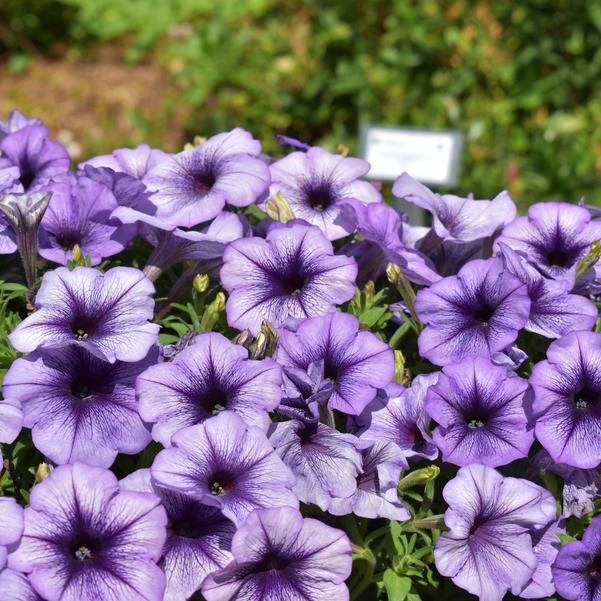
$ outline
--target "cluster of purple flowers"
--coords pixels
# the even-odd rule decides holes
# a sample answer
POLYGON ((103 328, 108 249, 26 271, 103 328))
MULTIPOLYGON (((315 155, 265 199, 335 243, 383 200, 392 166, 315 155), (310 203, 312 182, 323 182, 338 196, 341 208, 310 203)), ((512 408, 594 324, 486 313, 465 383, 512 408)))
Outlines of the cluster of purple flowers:
POLYGON ((484 601, 500 601, 507 592, 530 600, 559 593, 567 599, 601 599, 601 517, 595 517, 581 539, 562 546, 567 517, 594 513, 601 460, 601 333, 595 332, 601 265, 595 244, 601 239, 601 223, 584 205, 537 203, 521 218, 506 191, 490 201, 436 194, 403 173, 393 185, 393 194, 431 213, 432 227, 412 227, 365 177, 370 166, 364 161, 285 139, 296 150, 276 162, 261 154, 261 144, 243 129, 222 133, 173 155, 143 145, 90 159, 71 170, 68 154, 42 123, 15 112, 0 127, 0 254, 20 253, 29 290, 29 312, 8 337, 19 356, 4 375, 0 405, 0 442, 11 445, 25 427, 49 472, 32 487, 25 509, 11 497, 0 497, 0 590, 8 601, 184 601, 200 593, 208 601, 347 601, 353 551, 364 559, 368 544, 344 524, 377 520, 419 526, 421 515, 403 493, 419 462, 443 461, 448 475, 433 557, 438 573, 484 601), (199 273, 227 293, 220 331, 190 331, 172 346, 165 345, 155 304, 156 289, 190 293, 199 273), (388 322, 371 332, 357 300, 386 279, 388 322), (563 478, 563 516, 548 488, 534 481, 537 470, 563 478), (121 264, 140 239, 152 247, 141 269, 121 264), (394 352, 387 326, 410 332, 394 352))

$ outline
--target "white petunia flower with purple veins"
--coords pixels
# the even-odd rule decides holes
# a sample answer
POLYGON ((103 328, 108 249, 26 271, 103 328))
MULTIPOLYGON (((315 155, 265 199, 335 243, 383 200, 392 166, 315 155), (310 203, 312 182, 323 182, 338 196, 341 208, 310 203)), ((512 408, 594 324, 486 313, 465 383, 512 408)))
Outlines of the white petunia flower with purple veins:
POLYGON ((38 309, 17 326, 9 336, 11 343, 19 352, 31 352, 39 348, 65 347, 71 345, 80 346, 94 355, 112 363, 116 361, 138 361, 146 357, 150 348, 157 342, 160 325, 149 323, 153 315, 154 302, 152 296, 155 288, 140 270, 127 267, 115 267, 104 273, 92 268, 77 267, 71 271, 63 267, 45 273, 35 301, 38 309))
POLYGON ((285 224, 272 224, 265 239, 254 237, 237 240, 228 245, 223 256, 223 266, 220 273, 222 285, 229 293, 226 309, 229 325, 241 330, 248 329, 255 335, 259 333, 263 320, 280 327, 288 317, 302 318, 322 315, 334 311, 336 306, 349 300, 354 296, 357 267, 354 259, 341 255, 335 255, 331 244, 317 228, 295 220, 285 224))
POLYGON ((143 179, 145 175, 155 167, 172 156, 159 149, 154 149, 144 143, 134 148, 122 148, 114 150, 110 155, 100 155, 83 162, 78 165, 78 169, 85 171, 86 167, 99 168, 108 168, 118 173, 123 173, 139 180, 143 179))
MULTIPOLYGON (((0 443, 11 444, 18 437, 23 425, 23 415, 21 407, 19 403, 13 399, 6 399, 0 400, 0 443)), ((0 448, 0 465, 2 465, 2 452, 0 448)))
POLYGON ((439 424, 433 433, 434 441, 442 451, 443 461, 462 466, 477 462, 492 467, 508 464, 517 459, 526 457, 534 439, 534 433, 525 411, 526 396, 529 392, 528 382, 503 366, 494 365, 487 357, 465 358, 461 362, 445 365, 436 383, 427 390, 424 409, 439 424))
POLYGON ((500 258, 471 261, 462 268, 456 276, 450 276, 417 293, 415 309, 421 321, 428 326, 419 335, 418 344, 420 355, 437 365, 445 365, 469 356, 490 356, 493 352, 501 351, 513 343, 528 320, 531 305, 526 285, 506 270, 500 258))
POLYGON ((410 519, 411 515, 405 506, 399 500, 397 489, 403 471, 408 468, 408 463, 402 451, 393 443, 382 439, 362 451, 362 459, 361 472, 356 479, 356 491, 351 495, 344 498, 333 498, 328 511, 334 515, 346 515, 352 513, 359 516, 373 519, 378 518, 386 518, 391 520, 404 521, 410 519))
POLYGON ((413 380, 409 389, 394 383, 379 391, 374 399, 356 420, 359 427, 357 433, 360 438, 374 442, 381 440, 387 440, 397 445, 403 451, 405 458, 416 459, 424 458, 434 460, 438 455, 438 447, 434 444, 430 431, 430 418, 424 409, 424 400, 428 390, 438 379, 438 373, 417 375, 413 380))
POLYGON ((524 329, 549 338, 558 338, 572 331, 579 330, 591 330, 595 324, 598 317, 598 311, 594 303, 588 299, 576 294, 570 294, 572 283, 567 279, 553 280, 545 277, 524 257, 501 242, 498 246, 505 266, 510 273, 526 284, 531 302, 530 315, 524 329))
POLYGON ((383 202, 381 195, 371 183, 360 179, 369 172, 370 166, 365 160, 330 153, 320 147, 311 147, 305 152, 297 151, 270 165, 272 183, 270 189, 270 195, 283 194, 295 217, 318 227, 329 240, 336 240, 353 233, 356 224, 354 219, 344 208, 344 201, 351 200, 366 204, 383 202))
POLYGON ((552 343, 547 350, 547 359, 535 365, 529 380, 534 392, 532 411, 535 421, 535 435, 556 463, 563 463, 573 467, 588 469, 597 467, 601 461, 601 362, 601 334, 581 331, 571 333, 552 343))
POLYGON ((152 425, 152 437, 166 447, 170 446, 171 437, 178 431, 186 427, 198 424, 224 410, 234 411, 246 422, 267 431, 270 421, 268 412, 274 410, 281 400, 281 367, 273 359, 249 360, 247 349, 231 342, 220 333, 204 333, 195 337, 190 345, 176 355, 172 361, 151 366, 138 377, 136 385, 140 414, 145 422, 152 425))
POLYGON ((223 516, 218 508, 205 505, 190 497, 156 485, 153 481, 149 469, 141 469, 130 474, 120 482, 120 489, 156 494, 160 498, 168 517, 167 537, 158 566, 165 572, 167 580, 164 601, 187 601, 201 586, 205 578, 210 574, 228 565, 233 559, 230 549, 236 528, 230 520, 223 516))
MULTIPOLYGON (((592 243, 601 240, 601 222, 592 220, 591 214, 586 208, 564 202, 544 202, 535 204, 529 207, 527 216, 519 217, 505 227, 495 244, 495 250, 500 249, 501 242, 521 254, 536 266, 545 276, 556 279, 567 277, 573 281, 573 272, 577 264, 589 251, 592 243)), ((597 278, 601 276, 601 264, 597 263, 594 270, 597 278)))
POLYGON ((270 181, 269 169, 265 162, 258 157, 262 146, 246 130, 235 128, 229 132, 217 134, 195 148, 181 152, 158 164, 144 176, 143 181, 149 190, 153 192, 152 201, 157 207, 157 216, 176 226, 189 227, 211 220, 221 212, 226 204, 238 207, 245 207, 266 197, 270 181))
POLYGON ((479 597, 480 601, 501 601, 508 589, 514 594, 519 594, 530 581, 537 569, 537 556, 534 549, 533 533, 547 526, 557 518, 555 501, 549 492, 528 480, 504 477, 492 468, 477 463, 459 469, 456 477, 444 487, 443 496, 449 507, 445 513, 445 523, 448 529, 438 539, 434 552, 435 563, 440 574, 451 578, 456 585, 479 597))
POLYGON ((8 556, 18 545, 24 530, 24 525, 23 508, 17 503, 15 499, 8 497, 0 497, 0 572, 6 568, 8 556))
POLYGON ((248 601, 324 601, 347 601, 350 595, 344 581, 350 576, 352 565, 350 541, 344 532, 330 527, 315 519, 303 517, 298 510, 286 507, 270 509, 261 509, 254 511, 237 531, 233 538, 232 549, 234 560, 231 564, 207 577, 202 586, 202 594, 209 601, 229 601, 233 599, 248 601))
POLYGON ((8 135, 20 130, 27 126, 34 125, 38 126, 43 124, 41 119, 37 118, 29 118, 19 111, 15 109, 10 111, 6 121, 0 121, 0 142, 8 135))
POLYGON ((83 348, 74 346, 57 349, 41 349, 13 362, 2 383, 3 397, 19 401, 23 409, 23 425, 32 429, 33 444, 45 455, 58 465, 77 461, 110 468, 118 453, 135 454, 143 450, 151 440, 150 433, 138 412, 139 406, 135 389, 136 377, 151 365, 157 362, 159 356, 158 347, 153 347, 142 361, 108 363, 90 354, 83 348))
POLYGON ((302 321, 295 333, 288 330, 282 330, 275 358, 285 369, 290 367, 306 370, 312 365, 323 361, 323 378, 333 381, 333 389, 328 400, 328 406, 351 415, 359 415, 376 395, 377 389, 385 387, 392 382, 394 371, 394 356, 391 348, 371 332, 359 331, 359 322, 356 317, 346 313, 334 312, 321 317, 314 317, 302 321))
POLYGON ((202 423, 179 431, 171 439, 172 446, 157 454, 151 469, 153 478, 157 484, 189 496, 204 504, 218 508, 239 527, 255 508, 281 506, 298 507, 298 499, 292 491, 296 479, 290 470, 277 455, 263 431, 254 426, 249 426, 233 411, 224 411, 202 423))
POLYGON ((25 530, 19 546, 9 557, 9 567, 28 574, 30 581, 37 593, 48 601, 97 601, 101 599, 118 599, 122 601, 162 601, 165 587, 165 575, 156 563, 159 559, 165 542, 167 517, 157 495, 145 493, 119 490, 117 479, 109 470, 76 463, 55 468, 44 481, 34 486, 30 498, 30 506, 25 511, 25 530))

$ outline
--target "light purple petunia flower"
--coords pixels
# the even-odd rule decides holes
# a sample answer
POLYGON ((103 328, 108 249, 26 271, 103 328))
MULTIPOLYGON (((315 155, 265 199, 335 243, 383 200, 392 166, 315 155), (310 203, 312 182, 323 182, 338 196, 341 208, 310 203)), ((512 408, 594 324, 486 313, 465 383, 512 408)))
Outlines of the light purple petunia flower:
POLYGON ((329 407, 354 415, 360 414, 376 394, 378 388, 383 388, 392 382, 394 371, 394 355, 389 346, 370 332, 359 330, 359 322, 356 317, 345 313, 335 312, 324 316, 306 319, 299 326, 296 332, 286 330, 282 331, 275 359, 285 367, 291 367, 307 370, 311 364, 323 361, 323 377, 332 380, 334 386, 328 402, 329 407))
POLYGON ((228 601, 235 599, 250 601, 324 601, 348 601, 349 593, 344 582, 352 572, 351 543, 344 532, 330 527, 315 519, 305 518, 295 509, 283 507, 274 509, 260 509, 252 513, 234 536, 232 546, 234 561, 224 569, 209 576, 203 584, 202 594, 209 601, 228 601))
POLYGON ((152 475, 157 484, 190 496, 204 504, 220 508, 224 515, 240 526, 248 515, 256 508, 282 506, 298 507, 298 499, 291 490, 296 480, 289 468, 279 458, 263 432, 257 427, 248 425, 233 411, 225 411, 200 424, 183 429, 174 434, 171 440, 172 447, 161 451, 156 457, 152 467, 152 475))
POLYGON ((488 355, 504 349, 515 341, 519 331, 527 323, 531 305, 526 285, 505 270, 499 257, 487 260, 471 261, 460 270, 457 276, 450 276, 418 292, 415 304, 416 311, 421 321, 428 325, 418 338, 420 355, 437 365, 445 365, 468 356, 488 355))
MULTIPOLYGON (((535 204, 529 207, 527 216, 519 217, 505 227, 495 244, 495 250, 503 243, 528 258, 545 276, 557 279, 562 278, 574 269, 579 260, 589 252, 592 243, 601 239, 601 222, 592 220, 590 212, 586 208, 567 203, 557 202, 544 202, 535 204)), ((598 263, 595 270, 597 277, 601 277, 601 267, 598 263)))
POLYGON ((270 358, 258 361, 248 359, 248 352, 244 347, 234 344, 219 333, 207 333, 199 335, 171 361, 150 367, 137 378, 136 389, 140 404, 140 414, 147 423, 152 424, 152 438, 169 447, 172 435, 183 428, 200 423, 223 410, 235 411, 247 423, 258 426, 266 432, 270 422, 268 412, 276 408, 281 400, 281 370, 278 364, 270 358))
POLYGON ((13 254, 17 249, 16 238, 14 230, 10 225, 4 214, 0 213, 0 254, 13 254))
POLYGON ((79 164, 78 168, 85 171, 88 166, 95 168, 109 168, 118 173, 123 173, 140 180, 150 171, 155 167, 172 156, 159 149, 154 149, 145 144, 141 144, 135 148, 122 148, 114 150, 110 155, 101 155, 88 160, 79 164))
POLYGON ((261 150, 260 143, 252 138, 251 134, 240 128, 236 128, 231 131, 213 136, 196 148, 184 151, 160 163, 147 173, 143 180, 149 190, 154 193, 151 200, 158 208, 157 215, 175 226, 190 227, 210 220, 222 211, 226 203, 238 207, 243 207, 265 198, 270 181, 269 168, 258 156, 261 150))
POLYGON ((165 585, 165 576, 155 563, 159 560, 166 537, 166 514, 157 495, 119 490, 116 477, 108 470, 77 463, 57 468, 42 482, 33 488, 30 498, 30 507, 25 510, 25 531, 19 547, 9 558, 9 567, 27 573, 37 593, 48 601, 97 601, 101 599, 118 599, 122 601, 162 601, 165 585))
POLYGON ((343 208, 343 201, 354 200, 365 204, 382 202, 382 196, 371 183, 360 179, 369 172, 370 164, 363 160, 330 153, 320 147, 311 147, 305 152, 297 151, 270 165, 272 184, 269 191, 272 196, 280 192, 286 199, 295 217, 318 227, 329 240, 335 240, 346 236, 354 231, 355 221, 343 208))
POLYGON ((70 345, 81 346, 96 356, 109 362, 142 360, 157 340, 159 325, 147 322, 152 319, 154 303, 152 296, 155 288, 140 270, 127 267, 115 267, 104 273, 92 268, 77 267, 72 271, 62 267, 46 273, 36 297, 37 310, 18 325, 9 338, 14 347, 21 352, 31 352, 38 348, 64 347, 70 345))
POLYGON ((430 432, 430 418, 424 410, 424 401, 427 391, 438 380, 438 373, 434 373, 415 376, 409 389, 394 383, 379 391, 374 399, 356 420, 359 427, 358 434, 360 438, 375 442, 379 440, 387 440, 397 445, 407 458, 426 458, 432 460, 438 456, 438 449, 432 440, 430 432))
POLYGON ((510 273, 526 284, 531 302, 530 315, 524 329, 549 338, 558 338, 574 330, 588 330, 592 329, 598 317, 598 311, 594 303, 580 295, 570 294, 572 283, 567 279, 553 280, 545 277, 525 258, 504 244, 500 242, 499 246, 505 266, 510 273))
POLYGON ((167 513, 168 520, 167 539, 158 565, 165 572, 167 584, 164 601, 186 601, 198 590, 207 576, 230 563, 233 557, 230 551, 233 536, 236 529, 233 523, 221 514, 218 508, 207 506, 188 496, 157 486, 152 480, 150 470, 142 469, 130 474, 120 482, 120 489, 157 494, 167 513))
POLYGON ((530 380, 534 393, 533 414, 536 421, 535 432, 537 438, 556 462, 579 468, 596 468, 601 461, 601 416, 599 411, 601 406, 601 334, 589 332, 573 332, 552 343, 547 350, 547 360, 540 362, 534 366, 530 380))
POLYGON ((6 136, 22 129, 25 127, 32 125, 42 125, 42 120, 38 118, 29 118, 19 111, 17 109, 9 111, 8 118, 5 122, 0 120, 0 141, 2 141, 6 136))
POLYGON ((67 172, 70 166, 70 159, 66 150, 61 144, 48 138, 48 130, 45 126, 37 125, 29 125, 6 136, 0 143, 0 180, 5 191, 16 192, 28 192, 48 183, 55 176, 67 172), (8 183, 2 173, 10 173, 12 181, 8 183))
POLYGON ((19 401, 23 409, 23 425, 32 429, 33 442, 40 451, 55 463, 60 464, 82 461, 90 465, 109 467, 114 461, 118 453, 135 454, 144 449, 151 440, 150 433, 139 415, 135 389, 136 376, 158 360, 158 348, 154 346, 143 360, 132 363, 119 361, 111 363, 98 359, 79 346, 55 349, 43 349, 14 361, 4 378, 2 387, 3 397, 19 401))
POLYGON ((334 515, 345 515, 350 513, 369 518, 384 518, 400 521, 406 521, 412 516, 407 509, 399 500, 397 488, 402 472, 408 468, 408 463, 403 453, 396 444, 385 440, 376 442, 362 452, 361 474, 356 478, 356 491, 351 495, 344 498, 334 498, 329 507, 328 511, 334 515))
POLYGON ((22 536, 24 529, 24 525, 23 508, 17 503, 15 499, 8 497, 0 497, 0 572, 6 567, 7 563, 8 554, 16 548, 22 536))
POLYGON ((526 396, 528 392, 528 382, 503 366, 496 366, 486 357, 464 358, 461 362, 445 366, 436 384, 427 390, 424 409, 439 425, 433 432, 434 441, 442 451, 443 461, 462 466, 477 462, 493 467, 507 464, 519 458, 526 457, 534 439, 534 433, 528 422, 524 406, 526 396))
POLYGON ((595 516, 583 534, 582 541, 571 541, 561 548, 552 566, 552 574, 557 592, 565 599, 572 601, 598 601, 601 595, 601 516, 595 516))
POLYGON ((517 594, 523 589, 534 575, 537 565, 537 559, 534 549, 533 532, 548 525, 556 516, 555 501, 549 492, 532 482, 522 479, 504 477, 492 468, 477 463, 459 469, 456 477, 444 486, 443 496, 449 507, 445 513, 445 523, 448 529, 439 538, 434 551, 435 563, 440 574, 451 578, 456 585, 479 597, 480 601, 501 601, 507 591, 517 594))
POLYGON ((31 585, 27 576, 9 568, 0 571, 0 591, 2 591, 5 600, 10 601, 45 601, 35 591, 31 585))
POLYGON ((350 497, 357 489, 357 478, 361 472, 362 464, 361 449, 368 446, 352 434, 344 434, 314 420, 291 420, 274 424, 270 439, 278 454, 290 468, 297 478, 297 482, 293 490, 302 502, 317 504, 322 510, 327 511, 333 497, 350 497))
MULTIPOLYGON (((12 443, 17 437, 22 429, 23 421, 23 414, 19 403, 13 400, 4 399, 0 401, 0 443, 12 443)), ((2 465, 2 452, 0 448, 0 465, 2 465)))
POLYGON ((222 285, 230 293, 226 307, 229 325, 241 330, 246 328, 256 335, 259 331, 264 320, 280 327, 288 317, 310 317, 332 312, 335 306, 351 299, 354 293, 357 268, 355 261, 345 256, 334 255, 332 245, 317 228, 298 221, 293 221, 286 224, 275 224, 270 228, 266 239, 256 237, 240 239, 228 245, 224 253, 221 274, 222 285))

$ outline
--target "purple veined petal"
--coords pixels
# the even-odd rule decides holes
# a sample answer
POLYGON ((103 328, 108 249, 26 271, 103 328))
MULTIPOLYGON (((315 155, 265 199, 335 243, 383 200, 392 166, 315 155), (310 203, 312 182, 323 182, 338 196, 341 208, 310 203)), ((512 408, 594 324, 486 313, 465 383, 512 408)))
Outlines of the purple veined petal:
POLYGON ((15 109, 10 111, 6 122, 0 121, 0 142, 8 135, 31 125, 43 125, 41 119, 37 118, 29 118, 19 111, 15 109))
POLYGON ((31 585, 27 576, 9 568, 0 571, 0 589, 8 600, 13 601, 44 601, 35 591, 31 585))
POLYGON ((123 173, 140 180, 153 168, 170 157, 170 155, 158 149, 152 149, 147 144, 142 144, 137 147, 132 149, 128 148, 115 149, 110 155, 101 155, 88 160, 79 164, 79 169, 85 170, 86 165, 95 168, 101 168, 106 167, 118 172, 123 173))
POLYGON ((24 530, 23 509, 13 498, 7 497, 0 497, 0 571, 5 569, 8 553, 18 545, 24 530))

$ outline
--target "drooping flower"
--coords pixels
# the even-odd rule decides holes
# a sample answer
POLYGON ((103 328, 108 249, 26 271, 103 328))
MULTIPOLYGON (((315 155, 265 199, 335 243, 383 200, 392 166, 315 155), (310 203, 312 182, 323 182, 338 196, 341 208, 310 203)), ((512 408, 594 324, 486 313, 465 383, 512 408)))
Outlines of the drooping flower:
POLYGON ((21 112, 15 109, 9 112, 7 121, 0 121, 0 142, 8 135, 20 130, 31 125, 42 125, 42 120, 38 118, 28 118, 21 112))
POLYGON ((18 325, 9 338, 14 347, 21 352, 31 352, 40 347, 63 347, 71 345, 79 345, 98 357, 110 362, 120 361, 139 361, 146 356, 151 346, 156 343, 160 325, 147 322, 152 318, 154 287, 141 271, 127 267, 115 267, 104 273, 92 268, 77 267, 72 271, 62 267, 46 273, 36 297, 37 310, 18 325))
POLYGON ((83 347, 69 346, 57 349, 42 349, 14 362, 4 377, 2 390, 5 397, 19 401, 23 409, 23 425, 32 429, 34 445, 55 463, 60 464, 82 461, 90 465, 110 467, 118 453, 135 454, 145 448, 152 438, 139 414, 135 390, 135 378, 158 359, 158 348, 153 348, 143 360, 132 363, 121 362, 109 363, 90 354, 83 347))
POLYGON ((295 483, 295 477, 277 455, 262 430, 248 425, 233 411, 225 411, 200 424, 177 431, 171 438, 172 447, 161 451, 156 457, 152 467, 152 475, 157 484, 190 496, 207 505, 220 508, 224 515, 240 526, 255 508, 283 506, 298 507, 298 500, 291 490, 295 483))
POLYGON ((546 526, 555 519, 555 501, 549 492, 532 482, 522 479, 504 477, 492 468, 477 463, 459 469, 456 477, 444 486, 443 496, 449 507, 445 513, 445 523, 448 529, 439 538, 434 551, 435 563, 440 574, 450 577, 456 585, 479 597, 480 601, 500 601, 508 590, 518 595, 534 575, 537 565, 537 559, 534 549, 533 532, 546 526))
POLYGON ((345 515, 350 513, 369 518, 384 518, 400 521, 406 521, 412 516, 407 509, 399 500, 397 488, 402 472, 409 467, 402 451, 394 443, 384 440, 376 442, 362 452, 361 474, 356 478, 356 491, 348 497, 333 499, 328 510, 334 515, 345 515))
POLYGON ((270 181, 269 168, 258 156, 261 149, 260 143, 252 138, 251 134, 239 128, 213 136, 196 148, 184 151, 160 163, 147 173, 143 180, 149 190, 154 193, 151 201, 158 207, 157 216, 176 226, 189 227, 211 220, 222 211, 226 203, 238 207, 247 206, 265 197, 270 181))
POLYGON ((471 261, 462 268, 456 276, 450 276, 417 293, 415 308, 420 320, 427 325, 420 335, 418 341, 420 354, 436 365, 445 365, 468 356, 488 355, 502 350, 515 341, 519 331, 527 322, 530 311, 530 302, 526 285, 505 270, 499 257, 487 260, 471 261))
MULTIPOLYGON (((586 208, 567 203, 557 202, 535 203, 529 207, 527 216, 519 217, 505 227, 494 245, 497 250, 502 243, 527 257, 545 276, 557 279, 565 277, 588 252, 592 243, 601 239, 601 222, 592 220, 590 212, 586 208)), ((597 278, 601 276, 601 265, 597 264, 595 269, 597 278)))
POLYGON ((528 422, 524 405, 529 383, 505 367, 495 365, 486 357, 464 358, 461 362, 444 366, 436 384, 430 387, 426 393, 425 410, 439 425, 433 432, 434 440, 442 452, 444 461, 462 466, 477 462, 492 467, 504 465, 518 458, 526 457, 534 439, 534 433, 528 422))
POLYGON ((279 599, 289 601, 347 601, 349 593, 344 582, 351 572, 352 563, 350 542, 344 532, 330 527, 317 520, 303 517, 297 510, 286 507, 271 509, 261 509, 254 511, 237 531, 233 538, 232 549, 234 560, 230 565, 208 577, 202 585, 202 594, 209 601, 226 601, 234 599, 249 601, 263 601, 279 599))
POLYGON ((0 572, 6 567, 8 555, 18 544, 23 533, 24 527, 23 509, 12 497, 0 497, 0 572))
POLYGON ((70 159, 66 150, 61 144, 48 138, 48 129, 41 125, 29 125, 6 136, 0 143, 0 180, 2 180, 2 172, 9 169, 12 174, 17 167, 16 177, 11 183, 5 186, 5 191, 19 193, 32 191, 47 183, 55 176, 67 172, 70 166, 70 159))
POLYGON ((354 232, 355 220, 343 210, 343 201, 354 200, 365 204, 382 202, 382 196, 371 183, 360 179, 369 172, 370 164, 363 160, 330 153, 320 147, 310 147, 305 152, 297 151, 270 165, 272 181, 269 193, 273 196, 279 193, 285 197, 295 217, 318 227, 329 240, 336 240, 354 232))
POLYGON ((547 350, 547 360, 540 362, 534 366, 530 380, 534 392, 533 415, 536 420, 535 435, 556 462, 579 468, 596 468, 601 461, 601 360, 601 334, 589 332, 573 332, 552 343, 547 350))
POLYGON ((600 570, 601 560, 601 516, 595 516, 583 534, 582 541, 571 541, 561 548, 552 566, 552 574, 557 592, 565 599, 572 601, 597 601, 601 595, 601 574, 600 570))
POLYGON ((361 449, 367 445, 352 434, 344 434, 314 420, 292 420, 276 423, 270 436, 270 441, 285 464, 289 466, 297 479, 293 490, 302 502, 317 504, 322 510, 327 511, 333 497, 349 497, 357 490, 356 480, 360 473, 362 465, 361 449))
POLYGON ((101 155, 92 158, 80 164, 78 168, 85 171, 87 166, 95 168, 109 168, 118 173, 123 173, 139 180, 143 179, 146 174, 159 164, 172 156, 159 149, 154 149, 145 144, 141 144, 135 148, 122 148, 114 150, 110 155, 101 155))
POLYGON ((259 332, 263 320, 280 327, 288 317, 310 317, 332 312, 336 305, 351 299, 354 293, 357 268, 355 261, 348 257, 334 255, 332 245, 317 228, 297 221, 271 226, 265 240, 257 237, 240 239, 228 245, 224 253, 221 274, 222 285, 230 293, 226 307, 228 324, 241 330, 247 328, 255 335, 259 332))
POLYGON ((166 578, 157 565, 166 537, 166 515, 157 495, 130 491, 119 491, 117 478, 108 470, 76 463, 56 468, 44 481, 33 488, 30 498, 30 507, 25 510, 25 530, 18 549, 10 555, 10 567, 29 574, 30 581, 38 594, 49 601, 77 599, 84 601, 96 601, 100 599, 118 599, 122 601, 162 601, 166 578))
POLYGON ((394 373, 394 356, 389 346, 370 332, 359 330, 359 323, 356 317, 346 313, 334 312, 321 317, 315 317, 304 320, 295 333, 287 330, 282 331, 275 359, 285 367, 293 367, 305 370, 313 363, 323 362, 323 376, 333 382, 333 389, 328 401, 329 407, 354 415, 360 414, 367 405, 375 396, 378 388, 383 388, 391 383, 394 373))
POLYGON ((394 383, 379 391, 374 399, 357 419, 359 427, 358 434, 361 438, 375 442, 379 440, 387 440, 397 445, 407 458, 426 458, 432 460, 438 456, 438 450, 432 439, 430 432, 430 418, 424 410, 424 401, 427 391, 438 380, 438 373, 417 375, 408 389, 394 383))
MULTIPOLYGON (((5 399, 0 402, 0 443, 5 443, 10 444, 16 439, 20 432, 23 424, 23 415, 20 405, 14 400, 5 399)), ((2 465, 2 452, 0 448, 0 465, 2 465)))
POLYGON ((247 423, 258 426, 266 431, 270 422, 268 412, 276 408, 281 399, 281 369, 271 358, 260 361, 249 360, 247 350, 243 347, 232 343, 220 333, 207 333, 199 335, 171 361, 149 367, 137 380, 136 389, 140 403, 140 414, 146 422, 152 425, 152 438, 169 447, 172 435, 183 428, 200 423, 223 410, 235 411, 247 423))
POLYGON ((0 590, 3 594, 5 599, 11 601, 45 601, 35 591, 32 587, 27 576, 9 568, 0 571, 0 590))
POLYGON ((156 485, 152 480, 150 470, 142 469, 130 474, 120 482, 120 489, 157 494, 167 513, 168 522, 167 537, 158 566, 165 572, 167 582, 164 601, 187 601, 200 587, 205 578, 210 574, 230 563, 233 557, 230 551, 233 536, 236 529, 233 523, 221 514, 218 508, 205 505, 192 498, 156 485))

